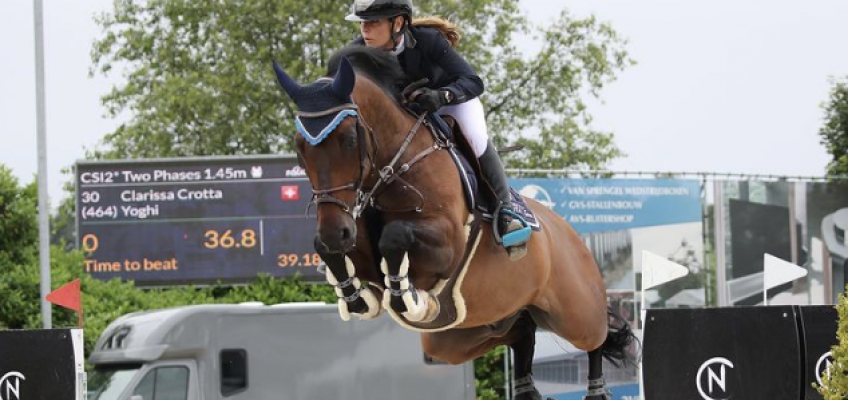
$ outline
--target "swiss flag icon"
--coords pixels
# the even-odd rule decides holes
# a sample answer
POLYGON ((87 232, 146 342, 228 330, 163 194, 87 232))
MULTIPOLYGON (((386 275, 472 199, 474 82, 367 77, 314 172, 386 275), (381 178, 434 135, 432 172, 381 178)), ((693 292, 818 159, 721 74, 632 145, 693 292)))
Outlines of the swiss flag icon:
POLYGON ((300 199, 299 192, 299 186, 293 185, 295 186, 281 186, 281 199, 285 201, 298 200, 300 199))

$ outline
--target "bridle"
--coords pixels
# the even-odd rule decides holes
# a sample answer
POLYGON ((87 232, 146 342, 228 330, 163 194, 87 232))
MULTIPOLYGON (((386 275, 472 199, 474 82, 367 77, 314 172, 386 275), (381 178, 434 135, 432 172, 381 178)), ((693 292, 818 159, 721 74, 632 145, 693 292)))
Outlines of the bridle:
MULTIPOLYGON (((324 117, 337 114, 343 111, 350 110, 356 112, 357 145, 359 149, 360 165, 360 169, 359 174, 355 181, 336 187, 320 189, 312 188, 313 195, 306 211, 314 204, 318 206, 322 204, 335 204, 342 208, 344 212, 351 215, 355 221, 358 214, 357 209, 360 205, 359 200, 362 195, 362 186, 364 179, 365 170, 369 165, 374 168, 378 151, 375 133, 364 121, 359 114, 357 105, 353 103, 348 103, 325 110, 316 112, 311 112, 297 111, 296 116, 306 118, 315 118, 324 117), (356 192, 356 203, 353 208, 343 201, 336 197, 332 196, 334 192, 352 190, 356 192), (367 142, 364 147, 363 144, 366 130, 370 135, 374 148, 373 155, 368 152, 367 142)), ((302 153, 298 155, 302 158, 302 153)))
POLYGON ((358 111, 359 107, 354 103, 348 103, 325 110, 316 112, 297 111, 297 117, 310 118, 327 117, 350 109, 356 113, 357 144, 359 148, 360 164, 360 171, 356 180, 340 186, 329 188, 312 188, 313 195, 306 211, 314 204, 318 207, 322 204, 334 204, 340 207, 356 221, 365 209, 369 206, 381 211, 404 212, 422 212, 424 203, 424 197, 419 190, 404 180, 400 176, 408 171, 415 164, 427 156, 439 150, 449 148, 452 144, 435 133, 435 129, 426 121, 427 112, 420 115, 406 137, 399 149, 389 163, 379 169, 379 178, 371 189, 363 189, 365 169, 370 165, 372 173, 377 169, 376 162, 379 150, 375 132, 366 122, 358 111), (419 204, 413 208, 398 210, 385 210, 378 205, 375 200, 379 195, 378 190, 389 186, 396 181, 400 181, 419 197, 419 204), (410 145, 421 125, 426 125, 434 140, 434 145, 418 153, 408 161, 398 166, 399 161, 410 145), (355 202, 352 206, 332 195, 341 191, 355 191, 355 202), (369 152, 368 142, 364 141, 367 132, 370 137, 374 152, 369 152))

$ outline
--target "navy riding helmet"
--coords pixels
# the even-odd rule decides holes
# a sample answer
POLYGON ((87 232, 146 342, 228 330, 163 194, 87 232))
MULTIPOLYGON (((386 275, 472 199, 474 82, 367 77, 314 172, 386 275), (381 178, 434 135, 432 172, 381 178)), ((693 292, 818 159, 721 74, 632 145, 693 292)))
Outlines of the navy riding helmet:
POLYGON ((404 15, 408 18, 411 18, 413 11, 413 5, 411 0, 355 0, 351 6, 351 13, 344 18, 348 21, 358 22, 388 18, 404 15))

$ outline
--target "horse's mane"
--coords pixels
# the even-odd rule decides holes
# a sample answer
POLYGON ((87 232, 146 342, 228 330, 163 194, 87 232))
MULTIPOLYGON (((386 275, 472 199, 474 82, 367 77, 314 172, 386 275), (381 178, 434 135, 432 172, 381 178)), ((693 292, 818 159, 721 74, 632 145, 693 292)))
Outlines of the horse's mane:
POLYGON ((335 75, 339 67, 342 57, 345 57, 358 72, 363 74, 383 89, 385 93, 399 102, 401 97, 401 90, 409 83, 405 73, 394 55, 387 51, 356 44, 352 44, 340 49, 332 55, 328 63, 327 77, 331 77, 335 75))

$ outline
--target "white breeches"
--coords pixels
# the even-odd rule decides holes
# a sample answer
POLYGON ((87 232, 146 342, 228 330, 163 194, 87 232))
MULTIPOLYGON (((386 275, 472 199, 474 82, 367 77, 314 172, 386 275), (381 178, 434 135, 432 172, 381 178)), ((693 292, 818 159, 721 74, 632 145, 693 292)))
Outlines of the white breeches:
POLYGON ((459 125, 465 137, 471 146, 476 157, 480 157, 485 151, 487 147, 489 138, 483 105, 478 97, 463 103, 454 105, 447 105, 441 108, 437 113, 440 115, 449 115, 455 118, 459 125))

